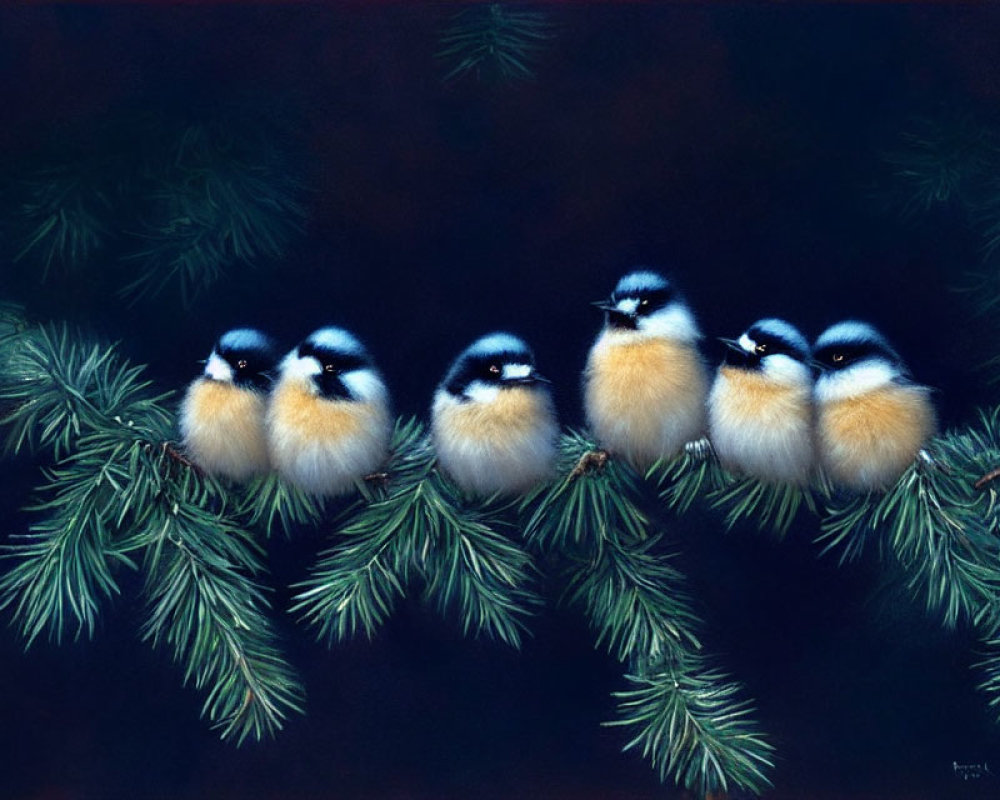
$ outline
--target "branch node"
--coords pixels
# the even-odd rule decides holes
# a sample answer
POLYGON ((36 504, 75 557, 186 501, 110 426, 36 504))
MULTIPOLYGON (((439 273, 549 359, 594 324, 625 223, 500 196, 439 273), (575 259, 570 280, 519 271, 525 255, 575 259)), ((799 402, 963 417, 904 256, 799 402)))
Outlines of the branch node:
POLYGON ((608 451, 601 449, 589 451, 583 454, 570 474, 570 479, 576 479, 593 470, 602 470, 605 466, 609 458, 608 451))
POLYGON ((363 479, 366 483, 373 484, 381 488, 386 488, 389 482, 390 474, 385 471, 378 471, 365 475, 363 479))
POLYGON ((998 467, 985 474, 973 484, 974 488, 978 490, 985 488, 990 483, 1000 477, 1000 467, 998 467))

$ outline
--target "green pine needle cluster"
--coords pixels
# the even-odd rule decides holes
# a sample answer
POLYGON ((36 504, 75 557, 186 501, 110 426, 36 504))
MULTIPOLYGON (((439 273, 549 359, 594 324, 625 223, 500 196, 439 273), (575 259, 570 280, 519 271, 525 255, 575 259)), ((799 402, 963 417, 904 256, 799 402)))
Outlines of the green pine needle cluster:
POLYGON ((706 503, 711 507, 723 512, 726 526, 730 528, 743 521, 753 521, 760 530, 771 530, 780 537, 785 535, 802 506, 815 514, 816 504, 813 492, 809 487, 761 480, 732 474, 723 469, 706 440, 690 444, 679 457, 665 463, 654 464, 647 474, 659 487, 660 498, 666 505, 679 513, 685 513, 697 501, 706 503))
POLYGON ((13 261, 36 267, 43 278, 95 267, 114 273, 122 296, 130 301, 152 297, 172 287, 186 306, 229 271, 280 260, 302 227, 307 214, 303 202, 304 187, 294 174, 285 150, 260 121, 243 119, 237 111, 231 119, 188 121, 162 119, 122 120, 110 125, 90 144, 57 142, 60 155, 47 157, 36 167, 25 167, 14 184, 16 205, 5 222, 15 246, 13 261), (61 154, 69 149, 76 152, 72 157, 61 154))
MULTIPOLYGON (((887 208, 897 210, 904 221, 920 219, 925 228, 928 220, 942 220, 951 227, 957 220, 965 230, 974 232, 982 256, 979 265, 956 264, 954 269, 964 275, 956 288, 969 298, 971 307, 989 328, 993 327, 1000 301, 1000 273, 996 260, 1000 249, 1000 130, 966 111, 951 108, 933 116, 913 119, 899 135, 897 142, 881 156, 887 172, 877 193, 885 200, 887 208)), ((993 377, 994 382, 1000 379, 1000 359, 992 357, 982 365, 993 377)), ((988 330, 981 339, 991 338, 988 330)))
POLYGON ((912 120, 908 129, 901 132, 896 145, 882 155, 883 160, 889 168, 891 198, 904 218, 926 213, 938 207, 956 205, 969 209, 980 208, 991 195, 990 179, 1000 164, 1000 140, 992 129, 981 124, 969 113, 952 112, 933 117, 923 117, 912 120))
POLYGON ((159 294, 170 283, 178 286, 185 305, 236 265, 248 265, 281 258, 293 236, 299 231, 306 212, 299 199, 303 187, 285 172, 265 147, 251 146, 225 125, 197 123, 184 127, 166 144, 162 161, 147 169, 145 196, 148 209, 138 221, 139 227, 134 237, 135 245, 124 259, 135 273, 122 289, 123 296, 133 299, 159 294))
POLYGON ((284 659, 268 613, 269 605, 256 579, 264 572, 260 547, 239 519, 225 513, 226 489, 191 469, 170 445, 174 417, 163 396, 152 396, 140 369, 119 358, 113 346, 83 344, 79 334, 64 327, 11 325, 0 341, 0 424, 8 451, 28 450, 51 459, 38 500, 25 510, 35 519, 25 535, 12 535, 2 554, 10 566, 0 578, 0 607, 10 608, 28 646, 44 633, 57 642, 67 633, 92 636, 102 606, 119 593, 119 570, 141 568, 146 576, 147 617, 142 634, 155 644, 165 643, 184 667, 185 678, 205 693, 204 714, 226 739, 259 738, 280 728, 289 713, 301 710, 302 689, 293 669, 284 659))
POLYGON ((109 235, 108 221, 112 206, 107 186, 93 164, 70 162, 42 168, 22 180, 19 187, 22 198, 18 215, 28 231, 20 240, 14 261, 31 258, 41 267, 43 280, 56 269, 76 271, 89 262, 105 243, 109 235))
POLYGON ((451 65, 443 80, 447 82, 472 74, 477 78, 495 78, 506 83, 534 78, 533 64, 547 41, 552 38, 551 26, 544 12, 527 10, 521 6, 499 3, 489 3, 480 5, 473 5, 456 14, 441 35, 438 57, 451 65))
POLYGON ((567 580, 566 600, 584 609, 601 643, 635 674, 626 677, 636 688, 618 693, 619 719, 610 724, 629 728, 634 736, 625 749, 638 747, 664 780, 670 778, 701 796, 716 789, 737 786, 757 794, 770 784, 765 771, 772 767, 771 747, 749 719, 752 710, 740 686, 708 667, 695 631, 700 623, 685 592, 684 579, 663 552, 662 536, 654 532, 648 517, 640 510, 639 477, 624 463, 607 457, 585 434, 573 432, 562 436, 560 474, 567 476, 524 500, 532 512, 525 529, 528 542, 561 565, 567 580))
POLYGON ((467 500, 436 468, 434 453, 421 425, 412 420, 397 424, 384 488, 368 489, 369 502, 348 515, 337 528, 337 543, 321 554, 308 579, 301 584, 292 609, 332 644, 362 633, 371 638, 392 611, 395 603, 419 582, 424 600, 433 603, 443 612, 454 608, 467 635, 485 634, 517 648, 526 629, 526 620, 539 601, 528 585, 532 575, 530 558, 516 543, 499 507, 467 500))
POLYGON ((757 731, 751 717, 753 706, 741 698, 744 689, 720 672, 707 667, 702 658, 691 658, 680 662, 669 663, 649 672, 626 676, 633 688, 618 693, 620 719, 605 724, 633 730, 634 736, 624 748, 640 750, 659 773, 661 780, 669 779, 704 796, 736 787, 758 794, 771 784, 767 774, 773 767, 772 747, 757 731))

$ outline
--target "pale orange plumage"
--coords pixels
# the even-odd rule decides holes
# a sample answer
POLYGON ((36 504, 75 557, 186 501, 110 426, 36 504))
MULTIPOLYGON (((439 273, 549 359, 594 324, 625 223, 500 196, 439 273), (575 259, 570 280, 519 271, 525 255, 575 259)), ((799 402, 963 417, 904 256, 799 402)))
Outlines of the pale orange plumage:
POLYGON ((924 387, 892 384, 884 387, 823 405, 820 411, 817 431, 823 467, 827 475, 834 484, 858 489, 885 488, 894 483, 916 457, 920 449, 936 431, 936 416, 924 387))
POLYGON ((179 424, 186 450, 193 461, 207 472, 239 480, 265 473, 270 469, 264 424, 266 399, 262 393, 241 388, 230 383, 202 377, 194 381, 187 390, 182 406, 179 424))
POLYGON ((661 457, 669 457, 679 452, 685 443, 702 435, 705 429, 705 401, 708 379, 705 368, 696 350, 691 345, 667 338, 655 337, 628 339, 606 332, 590 352, 585 373, 584 403, 589 426, 600 444, 642 469, 661 457))

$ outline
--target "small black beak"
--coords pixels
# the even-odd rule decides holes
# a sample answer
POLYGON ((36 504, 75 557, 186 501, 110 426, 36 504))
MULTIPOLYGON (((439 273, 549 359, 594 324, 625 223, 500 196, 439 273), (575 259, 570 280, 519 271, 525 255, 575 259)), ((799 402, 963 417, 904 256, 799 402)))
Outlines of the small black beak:
POLYGON ((615 305, 608 300, 602 300, 600 301, 594 301, 590 304, 593 306, 604 312, 611 312, 616 310, 615 305))
POLYGON ((738 340, 719 337, 719 341, 723 343, 727 349, 725 352, 724 363, 731 366, 743 368, 753 368, 759 365, 760 361, 760 356, 753 352, 749 352, 739 344, 738 340))
POLYGON ((507 386, 529 386, 538 383, 550 384, 550 380, 537 373, 533 372, 530 374, 523 377, 507 379, 503 381, 503 384, 507 386))

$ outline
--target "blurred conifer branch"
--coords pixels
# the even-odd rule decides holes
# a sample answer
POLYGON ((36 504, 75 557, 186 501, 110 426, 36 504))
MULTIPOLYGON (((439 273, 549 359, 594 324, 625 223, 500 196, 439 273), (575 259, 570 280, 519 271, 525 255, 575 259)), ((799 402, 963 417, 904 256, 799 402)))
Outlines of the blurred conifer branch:
POLYGON ((918 117, 911 120, 908 128, 900 133, 896 145, 881 156, 891 172, 886 194, 890 203, 898 208, 905 219, 949 205, 970 211, 981 208, 996 190, 995 174, 1000 165, 1000 139, 993 130, 981 124, 971 114, 954 111, 935 117, 918 117))
MULTIPOLYGON (((959 223, 962 229, 976 232, 981 259, 978 265, 956 264, 954 270, 964 276, 955 287, 970 298, 973 310, 986 319, 995 334, 995 313, 1000 304, 1000 273, 996 257, 1000 249, 1000 129, 961 109, 947 109, 934 116, 912 118, 894 145, 881 154, 886 171, 875 194, 890 209, 896 209, 904 221, 919 220, 926 228, 928 219, 940 221, 944 225, 959 223)), ((1000 358, 992 357, 982 365, 999 381, 1000 358)))
POLYGON ((110 267, 120 281, 119 293, 131 301, 151 297, 173 287, 186 306, 229 271, 280 259, 305 223, 304 188, 292 165, 289 150, 264 122, 234 111, 222 122, 220 113, 194 122, 156 118, 111 122, 89 143, 75 143, 73 156, 62 155, 67 143, 54 143, 59 155, 43 154, 14 181, 17 201, 5 221, 15 245, 14 261, 38 267, 43 280, 58 273, 110 267))
POLYGON ((265 615, 269 606, 255 579, 263 569, 252 534, 224 512, 225 489, 174 459, 169 448, 174 419, 162 396, 152 397, 141 369, 119 358, 113 346, 89 345, 68 327, 11 325, 0 341, 0 421, 8 451, 30 450, 53 459, 38 501, 26 510, 40 517, 24 536, 12 535, 3 556, 14 564, 0 577, 0 607, 10 607, 28 646, 45 630, 57 642, 69 629, 92 636, 102 604, 119 590, 115 572, 123 566, 134 570, 141 552, 150 610, 143 634, 155 644, 165 642, 184 665, 185 677, 206 693, 204 713, 227 739, 259 738, 280 728, 288 713, 301 710, 301 686, 281 654, 273 627, 265 615))
POLYGON ((27 231, 20 239, 14 261, 30 259, 41 267, 43 281, 55 269, 74 271, 86 266, 105 243, 109 235, 108 221, 113 209, 112 200, 102 174, 95 164, 84 162, 69 162, 41 168, 34 174, 24 178, 16 189, 23 198, 18 213, 19 222, 27 231))
POLYGON ((124 260, 135 267, 135 275, 121 290, 124 296, 134 299, 157 294, 171 283, 178 285, 185 305, 234 266, 251 266, 264 260, 280 258, 306 218, 300 198, 304 187, 287 171, 272 144, 261 136, 249 137, 227 125, 216 123, 190 123, 164 144, 164 151, 143 165, 144 209, 134 236, 135 244, 124 260))
POLYGON ((472 74, 478 79, 497 79, 505 83, 534 79, 533 64, 546 44, 553 36, 552 27, 545 12, 531 11, 517 4, 486 3, 471 5, 455 15, 440 36, 438 58, 451 66, 442 79, 447 82, 472 74))

